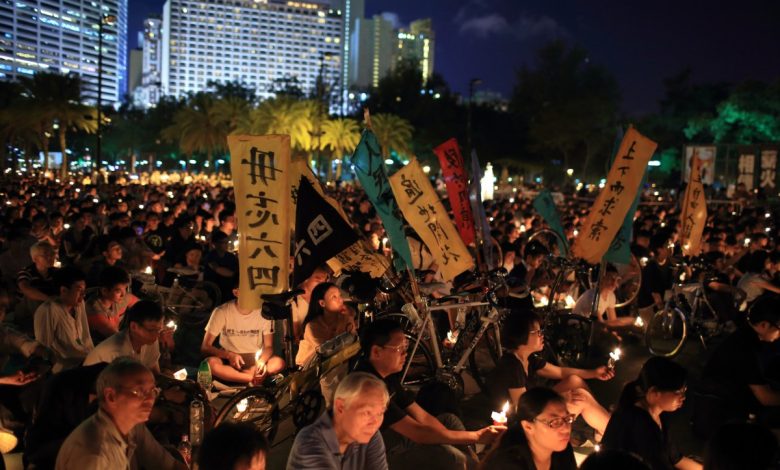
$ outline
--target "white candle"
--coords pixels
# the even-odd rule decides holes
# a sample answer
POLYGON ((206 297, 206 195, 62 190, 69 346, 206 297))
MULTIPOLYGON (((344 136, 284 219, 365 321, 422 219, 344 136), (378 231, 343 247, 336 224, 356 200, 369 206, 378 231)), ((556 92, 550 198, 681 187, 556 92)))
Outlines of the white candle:
POLYGON ((150 275, 153 274, 153 271, 151 266, 147 266, 144 270, 144 274, 150 275))
POLYGON ((187 379, 187 372, 185 368, 183 368, 173 373, 174 374, 174 378, 178 380, 182 381, 187 379))
POLYGON ((176 331, 177 327, 177 325, 174 320, 170 320, 166 325, 166 327, 173 330, 174 331, 176 331))
POLYGON ((609 360, 607 366, 610 369, 614 369, 617 361, 621 359, 622 352, 620 348, 616 348, 611 352, 609 354, 609 360))
POLYGON ((634 324, 637 327, 643 327, 644 325, 644 323, 641 317, 637 316, 639 317, 636 317, 634 324))
POLYGON ((566 309, 567 308, 572 308, 577 304, 571 295, 567 295, 565 298, 566 309))
POLYGON ((502 408, 501 412, 495 412, 495 411, 491 413, 491 419, 493 420, 493 424, 497 426, 505 426, 507 422, 507 413, 509 409, 510 405, 509 401, 506 401, 502 408))
POLYGON ((248 407, 248 400, 249 399, 245 398, 243 399, 237 403, 236 408, 239 413, 241 413, 245 412, 248 407))

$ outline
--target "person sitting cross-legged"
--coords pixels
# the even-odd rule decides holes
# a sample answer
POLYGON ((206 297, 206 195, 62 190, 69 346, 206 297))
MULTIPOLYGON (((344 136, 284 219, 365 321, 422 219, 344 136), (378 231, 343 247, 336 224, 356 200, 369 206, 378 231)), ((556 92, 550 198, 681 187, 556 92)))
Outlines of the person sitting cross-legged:
POLYGON ((66 438, 59 451, 56 461, 56 470, 86 469, 97 470, 149 468, 183 470, 188 468, 186 464, 178 461, 158 443, 144 424, 148 420, 159 391, 155 384, 153 373, 137 360, 122 357, 114 361, 101 372, 97 380, 96 389, 99 406, 98 412, 85 420, 66 438))
POLYGON ((280 372, 285 367, 285 362, 281 357, 274 355, 272 323, 261 316, 260 309, 249 310, 240 308, 238 300, 239 293, 238 284, 238 277, 236 277, 233 292, 236 298, 217 307, 211 314, 201 346, 201 351, 206 357, 213 376, 220 380, 233 383, 259 382, 280 372), (221 347, 215 347, 214 342, 218 336, 221 347), (259 358, 255 358, 256 352, 262 348, 262 353, 259 358))
POLYGON ((356 369, 373 374, 385 382, 391 397, 384 415, 382 434, 387 449, 389 469, 425 468, 429 470, 442 469, 446 470, 463 469, 468 464, 471 468, 477 463, 469 456, 472 450, 466 447, 477 443, 489 444, 506 428, 490 426, 474 431, 467 431, 457 416, 446 413, 434 418, 416 403, 414 393, 402 385, 400 375, 406 360, 408 344, 401 325, 390 319, 379 319, 366 326, 361 339, 363 357, 356 369))

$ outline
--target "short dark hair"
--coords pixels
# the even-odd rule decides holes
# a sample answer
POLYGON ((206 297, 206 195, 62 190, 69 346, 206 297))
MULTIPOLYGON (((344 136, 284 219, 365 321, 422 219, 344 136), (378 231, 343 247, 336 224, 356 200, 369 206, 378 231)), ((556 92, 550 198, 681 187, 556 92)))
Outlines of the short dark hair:
POLYGON ((72 288, 75 283, 79 281, 86 281, 86 276, 81 270, 73 266, 66 266, 53 272, 52 277, 54 284, 58 289, 63 287, 68 289, 72 288))
POLYGON ((632 470, 650 470, 650 467, 637 455, 627 451, 615 449, 608 449, 597 452, 593 452, 581 465, 580 470, 592 470, 611 469, 632 470))
POLYGON ((162 319, 164 315, 164 313, 160 305, 153 301, 149 300, 141 300, 128 309, 124 321, 127 326, 130 322, 134 322, 140 325, 145 321, 149 320, 156 321, 162 319))
POLYGON ((365 356, 369 356, 373 346, 385 346, 390 340, 390 336, 397 331, 403 331, 403 328, 399 322, 393 319, 387 318, 380 318, 364 327, 360 338, 362 352, 365 356))
POLYGON ((123 284, 130 284, 130 276, 123 268, 116 266, 108 266, 101 271, 100 276, 100 288, 113 289, 116 285, 123 284))
POLYGON ((773 294, 765 294, 758 297, 751 306, 748 312, 748 321, 755 326, 762 322, 767 322, 772 325, 780 328, 780 298, 773 294))
POLYGON ((237 464, 247 464, 259 453, 268 454, 269 447, 266 437, 252 425, 245 423, 223 423, 209 431, 204 438, 198 457, 198 465, 201 470, 210 470, 235 469, 237 464))
POLYGON ((528 343, 530 331, 536 321, 541 325, 542 321, 538 314, 532 311, 520 311, 518 310, 511 313, 506 319, 501 328, 501 342, 503 347, 509 350, 513 350, 520 346, 528 343))

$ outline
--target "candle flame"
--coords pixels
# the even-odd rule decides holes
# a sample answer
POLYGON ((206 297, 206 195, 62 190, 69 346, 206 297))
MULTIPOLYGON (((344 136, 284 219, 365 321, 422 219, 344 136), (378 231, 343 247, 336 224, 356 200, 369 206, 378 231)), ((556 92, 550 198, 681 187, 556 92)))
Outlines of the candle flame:
POLYGON ((641 317, 636 317, 635 323, 635 326, 640 327, 644 326, 644 323, 641 317))
POLYGON ((622 352, 620 348, 616 348, 609 354, 612 359, 616 361, 620 359, 622 354, 622 352))
POLYGON ((181 381, 186 380, 187 376, 187 372, 185 368, 183 368, 173 373, 174 374, 174 378, 181 381))
POLYGON ((248 399, 244 398, 236 404, 236 408, 239 413, 241 413, 245 412, 248 407, 248 399))
POLYGON ((147 266, 144 271, 145 274, 150 275, 153 273, 152 267, 151 266, 147 266))
POLYGON ((258 362, 262 354, 262 349, 260 349, 256 351, 255 356, 255 362, 258 362))
POLYGON ((571 295, 567 295, 565 298, 566 307, 569 308, 573 308, 576 304, 576 303, 574 299, 571 295))
POLYGON ((510 405, 509 401, 506 401, 502 407, 502 413, 506 413, 509 411, 510 405))

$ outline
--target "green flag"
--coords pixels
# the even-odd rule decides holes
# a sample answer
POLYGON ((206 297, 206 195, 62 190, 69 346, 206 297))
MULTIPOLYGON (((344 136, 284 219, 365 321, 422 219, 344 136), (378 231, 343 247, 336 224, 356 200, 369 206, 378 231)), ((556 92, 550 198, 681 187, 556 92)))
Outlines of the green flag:
POLYGON ((555 233, 559 235, 558 244, 559 252, 563 255, 568 255, 569 250, 568 241, 565 236, 564 230, 561 223, 560 217, 551 194, 549 190, 543 189, 533 201, 533 206, 555 233))
POLYGON ((369 199, 377 211, 382 221, 392 247, 395 253, 394 264, 397 270, 414 269, 411 256, 411 252, 405 235, 398 205, 393 195, 380 150, 380 146, 373 132, 367 129, 363 133, 360 141, 352 157, 355 172, 369 199))

